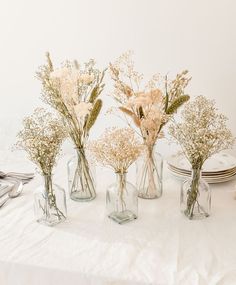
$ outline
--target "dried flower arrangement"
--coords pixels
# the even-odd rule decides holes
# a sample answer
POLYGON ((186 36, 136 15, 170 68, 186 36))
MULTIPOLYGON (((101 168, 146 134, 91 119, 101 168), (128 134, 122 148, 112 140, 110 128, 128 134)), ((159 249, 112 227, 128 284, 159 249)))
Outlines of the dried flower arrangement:
POLYGON ((47 53, 47 64, 40 67, 40 69, 37 73, 37 77, 42 83, 42 95, 44 101, 58 111, 62 117, 65 124, 68 129, 69 134, 76 147, 79 149, 84 147, 90 131, 96 120, 100 112, 102 105, 102 101, 98 98, 104 87, 103 80, 105 71, 101 72, 95 68, 95 63, 93 59, 84 64, 84 68, 80 67, 77 61, 72 62, 67 61, 58 69, 54 69, 49 53, 47 53))
POLYGON ((75 179, 78 180, 76 177, 79 173, 83 172, 81 183, 83 190, 90 188, 94 191, 94 187, 93 178, 90 172, 89 165, 86 157, 85 150, 86 143, 91 129, 94 125, 101 110, 102 106, 102 101, 98 98, 104 88, 103 79, 106 71, 102 71, 102 72, 95 68, 95 63, 92 59, 84 64, 84 68, 80 66, 77 61, 72 62, 66 61, 60 69, 55 69, 52 63, 49 53, 47 53, 47 64, 40 67, 40 69, 37 73, 37 77, 42 83, 42 92, 43 100, 59 112, 70 137, 76 147, 80 162, 79 170, 75 172, 75 179))
POLYGON ((190 219, 193 215, 195 205, 199 206, 198 199, 199 194, 198 192, 200 172, 205 161, 213 155, 221 151, 229 148, 233 146, 235 139, 226 124, 227 118, 222 114, 218 113, 218 109, 216 108, 214 100, 210 100, 202 96, 197 96, 195 100, 187 104, 181 114, 182 122, 174 123, 169 126, 169 133, 173 138, 181 147, 185 155, 192 167, 194 173, 192 182, 189 191, 188 189, 187 206, 185 213, 190 219))
POLYGON ((142 137, 145 148, 143 164, 139 177, 142 177, 138 183, 139 196, 143 198, 157 198, 161 196, 162 190, 161 173, 158 174, 158 167, 154 155, 154 147, 158 138, 163 138, 163 128, 178 109, 182 105, 189 100, 189 96, 184 92, 190 80, 187 70, 178 74, 174 80, 168 80, 167 76, 164 78, 158 74, 153 76, 151 80, 145 86, 143 83, 143 75, 134 70, 134 63, 131 57, 131 52, 127 52, 121 56, 118 60, 110 65, 110 71, 111 77, 114 82, 114 91, 113 96, 118 103, 120 111, 125 115, 125 119, 129 126, 134 125, 138 130, 138 134, 142 137), (160 194, 156 193, 160 190, 160 194))
MULTIPOLYGON (((26 151, 28 155, 30 160, 36 164, 44 178, 45 182, 45 198, 48 202, 50 207, 54 209, 59 220, 65 218, 63 212, 57 207, 55 194, 54 193, 52 183, 52 172, 54 167, 56 163, 56 160, 60 152, 61 145, 63 141, 66 137, 66 133, 60 119, 56 116, 48 112, 42 108, 37 108, 31 116, 25 118, 23 122, 24 129, 19 132, 18 137, 18 141, 16 145, 18 148, 26 151)), ((46 214, 46 210, 42 204, 41 207, 46 214)))
POLYGON ((114 91, 113 96, 118 103, 120 111, 131 118, 134 124, 140 131, 139 133, 143 139, 144 143, 149 149, 153 147, 157 139, 163 136, 162 129, 163 127, 182 104, 189 100, 189 96, 185 94, 185 89, 191 79, 187 77, 188 71, 184 71, 176 76, 175 80, 169 81, 166 76, 165 79, 159 75, 154 75, 150 81, 144 86, 142 85, 143 75, 134 70, 134 63, 131 57, 131 52, 123 54, 115 63, 110 64, 110 71, 111 77, 114 82, 114 91))
POLYGON ((178 123, 174 123, 169 126, 169 132, 175 141, 179 143, 186 157, 194 169, 195 168, 201 169, 205 161, 213 155, 221 151, 229 148, 233 146, 235 140, 230 129, 228 129, 226 125, 227 119, 223 114, 218 113, 214 100, 210 100, 203 96, 198 96, 195 100, 187 104, 181 114, 182 122, 178 123))
POLYGON ((113 184, 108 187, 106 196, 108 216, 112 219, 120 224, 137 218, 137 189, 129 183, 126 182, 126 173, 129 167, 137 158, 140 154, 144 146, 136 139, 134 130, 127 128, 120 129, 116 128, 112 128, 107 130, 101 138, 96 141, 91 142, 89 148, 93 155, 96 161, 100 163, 104 166, 113 169, 117 175, 117 184, 113 184))
POLYGON ((63 141, 66 137, 66 133, 60 119, 56 116, 48 112, 42 108, 37 108, 31 116, 24 118, 23 123, 24 128, 17 134, 18 138, 17 147, 26 151, 28 155, 30 160, 35 163, 40 170, 42 175, 52 175, 52 170, 55 165, 57 157, 60 151, 61 145, 63 141))

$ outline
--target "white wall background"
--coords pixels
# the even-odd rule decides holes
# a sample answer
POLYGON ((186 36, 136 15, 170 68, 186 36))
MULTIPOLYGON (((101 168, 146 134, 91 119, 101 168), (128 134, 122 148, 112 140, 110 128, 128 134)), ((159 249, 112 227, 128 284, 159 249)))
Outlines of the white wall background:
MULTIPOLYGON (((188 68, 193 78, 188 91, 192 96, 203 94, 211 98, 215 98, 218 106, 230 119, 230 125, 236 135, 236 90, 235 86, 236 78, 236 0, 42 0, 38 1, 28 0, 0 0, 0 145, 2 149, 7 148, 14 142, 15 134, 20 126, 23 116, 30 114, 35 107, 42 104, 40 100, 40 84, 35 77, 35 72, 39 65, 43 64, 45 51, 50 51, 54 61, 58 63, 67 58, 83 61, 92 57, 96 59, 99 66, 104 67, 119 56, 123 52, 129 49, 134 49, 137 68, 148 76, 157 72, 170 72, 174 74, 179 71, 188 68)), ((101 117, 94 136, 99 135, 106 126, 116 122, 107 117, 101 117)), ((105 95, 112 91, 108 76, 108 84, 104 93, 107 108, 110 103, 110 98, 105 95)))

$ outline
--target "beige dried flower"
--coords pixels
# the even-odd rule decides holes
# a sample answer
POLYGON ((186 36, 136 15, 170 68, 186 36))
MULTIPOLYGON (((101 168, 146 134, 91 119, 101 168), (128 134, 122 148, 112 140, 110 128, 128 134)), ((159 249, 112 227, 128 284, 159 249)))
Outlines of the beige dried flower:
POLYGON ((116 171, 116 172, 120 172, 125 173, 130 165, 137 159, 141 152, 143 148, 142 146, 136 138, 134 131, 129 128, 117 129, 119 128, 112 128, 106 130, 106 131, 101 138, 97 140, 90 143, 89 149, 95 158, 97 162, 101 163, 103 166, 110 167, 116 171))
POLYGON ((57 111, 58 111, 62 118, 69 135, 73 141, 77 148, 83 148, 89 134, 90 129, 94 124, 100 112, 102 105, 101 99, 97 99, 103 90, 104 87, 103 80, 105 74, 105 70, 102 72, 95 68, 95 63, 93 59, 84 64, 84 69, 79 65, 77 61, 69 62, 71 61, 66 61, 61 68, 54 69, 49 53, 47 53, 47 64, 42 66, 37 73, 37 77, 42 83, 42 92, 43 100, 50 105, 57 111), (87 127, 87 122, 91 122, 93 118, 93 124, 90 124, 90 128, 87 127))
MULTIPOLYGON (((187 75, 187 71, 184 71, 176 76, 176 77, 172 82, 158 74, 154 75, 148 82, 146 85, 143 85, 143 75, 134 70, 134 64, 131 51, 120 56, 117 61, 110 65, 110 71, 111 77, 114 82, 114 91, 112 95, 117 101, 119 105, 119 110, 123 112, 124 115, 129 117, 135 126, 139 128, 139 132, 145 144, 148 148, 152 148, 155 144, 157 139, 163 136, 162 128, 169 120, 181 105, 185 103, 189 98, 189 96, 185 94, 185 89, 190 80, 187 75)), ((129 119, 127 124, 130 125, 129 119)))
POLYGON ((186 156, 193 168, 198 168, 200 169, 205 161, 214 154, 233 146, 235 139, 226 124, 227 119, 224 115, 220 114, 215 106, 214 100, 210 100, 202 96, 198 96, 195 100, 187 104, 181 114, 182 122, 178 123, 173 123, 169 128, 169 132, 176 142, 178 142, 182 148, 186 156))
POLYGON ((23 130, 18 133, 18 138, 17 147, 24 150, 28 153, 29 159, 36 164, 41 171, 43 175, 51 175, 54 166, 58 155, 60 151, 61 145, 66 136, 66 133, 60 119, 56 116, 52 114, 41 108, 37 108, 31 116, 25 118, 23 122, 23 130))

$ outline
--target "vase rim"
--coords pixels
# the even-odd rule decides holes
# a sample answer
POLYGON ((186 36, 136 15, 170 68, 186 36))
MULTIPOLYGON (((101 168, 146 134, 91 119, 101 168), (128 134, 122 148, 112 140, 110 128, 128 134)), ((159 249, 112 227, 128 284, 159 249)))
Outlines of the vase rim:
POLYGON ((85 149, 85 146, 81 146, 81 147, 74 146, 74 149, 77 150, 85 149))
POLYGON ((127 174, 127 170, 125 171, 115 171, 116 174, 127 174))
POLYGON ((49 174, 45 174, 41 172, 41 174, 40 172, 41 176, 46 177, 51 177, 55 175, 53 173, 49 174))
POLYGON ((193 167, 191 168, 194 172, 194 170, 202 171, 202 167, 198 168, 200 167, 193 167))

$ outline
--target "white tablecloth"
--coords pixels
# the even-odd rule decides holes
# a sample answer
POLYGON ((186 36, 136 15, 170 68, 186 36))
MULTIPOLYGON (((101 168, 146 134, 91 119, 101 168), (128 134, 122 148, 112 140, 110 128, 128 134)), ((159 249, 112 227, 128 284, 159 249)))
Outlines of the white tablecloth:
MULTIPOLYGON (((236 202, 233 198, 233 182, 223 184, 212 187, 212 215, 208 219, 197 221, 188 221, 179 211, 179 183, 167 174, 164 183, 164 193, 162 198, 157 200, 145 200, 139 199, 139 216, 137 220, 123 225, 119 225, 108 219, 105 215, 105 187, 109 181, 106 170, 99 170, 98 177, 98 196, 93 202, 79 203, 67 199, 68 205, 68 221, 52 228, 35 223, 33 209, 33 194, 40 182, 38 178, 26 186, 21 196, 11 201, 0 210, 0 285, 7 285, 142 285, 153 284, 164 285, 236 285, 236 202)), ((61 162, 54 178, 62 184, 66 186, 66 178, 65 165, 61 162)), ((14 170, 30 170, 18 162, 14 170)))

